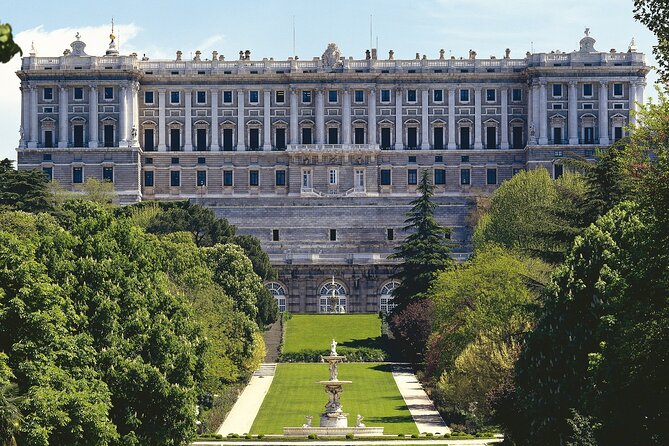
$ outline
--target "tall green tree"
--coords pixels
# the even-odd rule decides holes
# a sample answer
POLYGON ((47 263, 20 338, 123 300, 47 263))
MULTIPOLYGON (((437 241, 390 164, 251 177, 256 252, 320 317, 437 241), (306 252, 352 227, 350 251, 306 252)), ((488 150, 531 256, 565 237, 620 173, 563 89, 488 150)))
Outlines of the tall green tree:
POLYGON ((48 212, 53 210, 53 201, 49 190, 47 178, 39 170, 14 170, 12 161, 8 159, 0 160, 0 208, 2 207, 29 212, 48 212))
POLYGON ((450 230, 437 222, 434 215, 437 204, 432 201, 433 187, 430 183, 428 171, 423 169, 418 187, 419 197, 411 202, 411 209, 407 214, 404 230, 410 234, 399 245, 391 258, 401 261, 394 276, 401 284, 393 290, 393 296, 396 306, 394 313, 402 311, 410 302, 423 298, 439 271, 453 267, 454 263, 450 256, 451 251, 450 230))
POLYGON ((646 26, 652 32, 657 36, 658 44, 652 48, 658 62, 660 75, 665 83, 669 81, 669 4, 664 0, 634 0, 634 18, 646 26))

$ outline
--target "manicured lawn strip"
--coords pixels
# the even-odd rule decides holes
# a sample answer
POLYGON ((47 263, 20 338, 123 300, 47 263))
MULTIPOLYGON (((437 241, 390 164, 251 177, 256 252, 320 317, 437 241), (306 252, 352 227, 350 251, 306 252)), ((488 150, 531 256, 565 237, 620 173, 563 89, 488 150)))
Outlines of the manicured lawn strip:
MULTIPOLYGON (((385 434, 409 434, 418 433, 417 429, 392 376, 389 364, 377 363, 353 363, 339 365, 339 379, 354 381, 345 386, 341 399, 344 411, 349 414, 349 426, 354 426, 357 414, 365 416, 363 422, 368 426, 385 426, 385 434)), ((279 364, 271 387, 255 420, 251 430, 251 434, 283 434, 283 427, 298 427, 305 423, 305 415, 313 415, 313 426, 318 426, 320 413, 323 412, 327 397, 323 386, 315 382, 328 379, 328 372, 326 364, 279 364)))
POLYGON ((296 352, 313 349, 327 351, 330 346, 332 338, 336 339, 339 346, 352 348, 363 347, 383 348, 380 341, 381 333, 381 322, 376 314, 343 314, 341 315, 294 315, 286 323, 283 352, 296 352))

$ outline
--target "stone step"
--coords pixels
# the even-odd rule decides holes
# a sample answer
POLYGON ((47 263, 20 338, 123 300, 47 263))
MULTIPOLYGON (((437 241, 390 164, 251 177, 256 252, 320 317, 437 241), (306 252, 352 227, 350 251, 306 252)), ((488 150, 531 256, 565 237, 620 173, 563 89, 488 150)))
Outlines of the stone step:
POLYGON ((261 377, 268 376, 274 376, 277 364, 275 363, 263 363, 253 374, 253 376, 257 376, 261 377))

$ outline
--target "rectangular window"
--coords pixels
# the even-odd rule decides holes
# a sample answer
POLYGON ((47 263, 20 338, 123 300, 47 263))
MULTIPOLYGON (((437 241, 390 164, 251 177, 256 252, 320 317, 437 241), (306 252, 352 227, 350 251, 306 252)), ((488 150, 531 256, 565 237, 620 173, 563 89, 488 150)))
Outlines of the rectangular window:
POLYGON ((181 148, 181 144, 180 129, 170 129, 170 150, 173 151, 179 151, 181 148))
POLYGON ((584 139, 583 143, 586 144, 594 144, 594 127, 584 127, 583 129, 584 135, 584 139))
POLYGON ((417 169, 408 169, 407 174, 407 184, 410 185, 417 185, 417 169))
POLYGON ((438 155, 436 156, 435 157, 435 162, 442 163, 443 161, 443 157, 442 155, 438 155))
POLYGON ((460 149, 464 149, 465 150, 470 148, 470 128, 468 127, 461 127, 460 130, 460 149))
POLYGON ((354 144, 364 144, 365 142, 365 129, 361 127, 355 127, 354 130, 354 144))
POLYGON ((52 161, 52 154, 43 154, 43 161, 52 161))
POLYGON ((103 139, 104 147, 113 147, 114 145, 114 126, 112 125, 104 125, 103 130, 103 139))
POLYGON ((443 102, 443 90, 439 89, 435 90, 433 90, 433 101, 436 102, 443 102))
POLYGON ((84 147, 84 126, 82 125, 74 125, 73 128, 73 133, 74 139, 73 143, 74 147, 84 147))
POLYGON ((144 186, 147 187, 153 187, 154 185, 154 172, 152 171, 144 171, 144 186))
POLYGON ((286 171, 284 170, 277 170, 275 173, 275 185, 278 186, 286 186, 286 171))
POLYGON ((362 90, 355 90, 354 95, 354 99, 356 103, 360 103, 364 102, 364 91, 362 90))
POLYGON ((512 101, 514 102, 518 102, 522 100, 522 90, 519 88, 516 88, 512 89, 512 101))
POLYGON ((394 229, 392 228, 387 228, 387 240, 391 241, 394 240, 394 229))
POLYGON ((144 159, 144 163, 149 165, 153 164, 153 158, 151 157, 147 157, 144 159))
POLYGON ((277 229, 273 229, 272 232, 272 241, 277 242, 280 240, 279 234, 279 230, 277 229))
POLYGON ((497 183, 497 169, 493 168, 488 168, 486 174, 487 172, 487 185, 496 185, 497 183))
POLYGON ((417 162, 417 158, 414 154, 414 156, 408 156, 408 163, 415 163, 417 162))
POLYGON ((335 90, 329 90, 328 93, 328 102, 332 103, 336 103, 338 99, 338 92, 335 90))
POLYGON ((461 89, 460 92, 460 102, 465 102, 463 103, 469 102, 469 90, 467 89, 461 89))
POLYGON ((461 185, 470 185, 471 179, 470 177, 471 173, 470 169, 461 169, 460 172, 460 181, 461 185))
POLYGON ((614 103, 613 106, 614 109, 623 109, 624 107, 625 106, 621 103, 614 103))
POLYGON ((496 149, 497 145, 497 128, 492 126, 488 126, 487 128, 486 126, 486 149, 496 149))
POLYGON ((434 127, 433 130, 433 148, 438 150, 444 148, 444 128, 442 127, 434 127))
POLYGON ((329 129, 328 127, 328 144, 339 144, 338 139, 338 128, 334 127, 330 127, 329 129))
POLYGON ((388 89, 382 89, 381 92, 381 102, 390 102, 390 90, 388 89))
POLYGON ((204 157, 198 157, 197 160, 197 164, 206 164, 206 158, 204 157))
POLYGON ((171 157, 171 164, 179 164, 180 160, 178 157, 171 157))
POLYGON ((556 179, 560 178, 563 174, 563 165, 561 164, 554 164, 554 179, 556 179))
POLYGON ((417 128, 415 127, 408 127, 407 130, 407 148, 410 149, 416 149, 418 144, 417 143, 418 139, 417 134, 417 128))
POLYGON ((496 90, 494 89, 486 89, 486 101, 489 102, 495 102, 496 98, 496 90))
POLYGON ((196 185, 200 187, 202 186, 206 186, 207 184, 207 172, 204 170, 198 170, 197 173, 197 181, 196 185))
POLYGON ((72 183, 77 184, 83 183, 83 168, 81 167, 73 167, 72 172, 72 183))
POLYGON ((623 135, 623 129, 624 128, 616 126, 618 127, 614 127, 614 141, 618 141, 618 140, 622 139, 623 135))
POLYGON ((223 103, 231 103, 233 102, 232 97, 232 91, 224 91, 223 94, 223 103))
POLYGON ((302 144, 312 144, 312 129, 309 127, 306 127, 302 128, 302 144))
POLYGON ((74 90, 74 100, 83 100, 83 88, 79 87, 75 87, 74 90))
POLYGON ((249 102, 252 103, 258 103, 259 101, 259 92, 254 90, 249 92, 249 102))
POLYGON ((170 92, 170 101, 172 104, 176 104, 180 103, 180 92, 178 91, 174 91, 170 92))
POLYGON ((113 87, 104 87, 104 99, 106 100, 110 100, 114 99, 114 91, 113 87))
POLYGON ((523 128, 519 126, 516 126, 512 127, 512 148, 515 149, 522 149, 523 147, 523 128))
POLYGON ((461 162, 464 163, 468 163, 470 162, 470 158, 469 155, 465 155, 467 156, 461 156, 461 162))
POLYGON ((562 84, 553 84, 552 87, 552 96, 555 97, 562 97, 562 84))
POLYGON ((43 90, 43 99, 46 100, 53 100, 53 88, 51 87, 45 87, 43 90))
POLYGON ((196 96, 196 100, 198 104, 202 104, 206 103, 206 92, 204 91, 197 91, 196 96))
POLYGON ((275 148, 278 149, 286 149, 286 129, 284 128, 276 128, 275 131, 275 148))
POLYGON ((380 177, 381 175, 380 181, 381 185, 391 185, 391 170, 389 169, 381 169, 380 172, 380 177))
POLYGON ((51 167, 43 167, 42 170, 42 172, 47 181, 52 181, 53 179, 53 168, 51 167))
POLYGON ((445 169, 435 169, 434 172, 434 184, 437 185, 445 185, 445 169))
POLYGON ((180 171, 171 171, 170 174, 170 186, 173 187, 179 187, 180 185, 180 171))
POLYGON ((224 170, 223 173, 223 186, 229 187, 233 186, 233 171, 231 170, 224 170))
POLYGON ((338 183, 338 174, 337 176, 338 171, 335 169, 330 169, 329 172, 329 185, 337 185, 338 183))
POLYGON ((391 146, 391 128, 387 127, 382 127, 381 130, 381 149, 389 149, 391 146))
POLYGON ((302 91, 302 103, 306 104, 310 104, 312 101, 312 92, 309 90, 304 90, 306 91, 302 91))
POLYGON ((113 167, 103 167, 103 181, 109 182, 113 182, 114 178, 113 173, 113 167))
POLYGON ((144 94, 144 100, 145 104, 153 104, 154 102, 154 92, 152 91, 145 91, 144 94))
POLYGON ((148 129, 144 129, 144 150, 147 151, 153 151, 154 149, 154 129, 150 129, 146 128, 148 129))
POLYGON ((252 128, 250 129, 249 130, 249 146, 251 150, 255 150, 259 149, 260 144, 259 129, 257 128, 252 128))
POLYGON ((623 84, 621 83, 614 83, 613 86, 613 95, 616 96, 623 96, 623 84))
POLYGON ((593 84, 589 83, 585 83, 587 84, 583 84, 583 96, 587 97, 591 97, 593 94, 593 84))
POLYGON ((337 239, 337 230, 335 229, 330 229, 329 232, 329 240, 332 241, 336 241, 337 239))
POLYGON ((226 151, 232 151, 233 149, 233 129, 231 128, 224 128, 223 131, 223 150, 226 151))
POLYGON ((249 186, 259 186, 259 171, 257 170, 250 170, 249 173, 249 186))
POLYGON ((45 130, 47 131, 44 131, 44 147, 47 148, 51 148, 54 146, 53 141, 53 131, 49 130, 45 130))
POLYGON ((417 90, 413 89, 409 89, 408 91, 407 89, 407 101, 410 102, 416 102, 417 100, 417 90))
POLYGON ((196 150, 199 151, 203 151, 207 150, 207 129, 203 128, 200 128, 196 129, 196 150))
POLYGON ((275 102, 278 103, 284 103, 285 101, 285 93, 283 90, 279 90, 275 92, 275 102))

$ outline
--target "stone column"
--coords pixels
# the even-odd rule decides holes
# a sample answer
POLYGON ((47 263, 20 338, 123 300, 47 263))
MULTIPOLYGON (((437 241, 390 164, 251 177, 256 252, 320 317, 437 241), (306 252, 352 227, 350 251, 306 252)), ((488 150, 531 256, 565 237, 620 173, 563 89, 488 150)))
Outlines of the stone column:
POLYGON ((501 102, 501 130, 500 149, 505 150, 509 149, 509 137, 508 130, 509 132, 508 111, 508 89, 505 87, 500 88, 501 102))
POLYGON ((213 89, 210 91, 211 101, 211 136, 210 151, 220 151, 219 140, 218 113, 218 89, 213 89))
POLYGON ((299 144, 299 129, 298 112, 299 114, 298 105, 298 92, 296 88, 290 88, 290 144, 299 144))
POLYGON ((348 87, 343 88, 342 125, 342 144, 352 144, 351 131, 351 104, 350 91, 348 87))
POLYGON ((58 148, 64 148, 68 147, 68 105, 67 88, 60 86, 59 89, 59 137, 58 148))
POLYGON ((37 99, 38 89, 34 85, 30 87, 30 109, 29 113, 30 117, 30 128, 29 126, 30 134, 30 139, 28 147, 33 148, 37 147, 38 141, 39 124, 38 121, 38 97, 37 99))
POLYGON ((600 82, 599 101, 599 114, 598 118, 599 124, 599 143, 602 145, 608 145, 610 141, 609 140, 608 105, 608 84, 605 80, 600 82))
POLYGON ((569 145, 579 144, 578 126, 577 103, 577 81, 569 81, 568 104, 568 127, 569 145))
POLYGON ((131 130, 134 129, 134 138, 131 131, 132 147, 139 147, 139 113, 138 96, 140 87, 138 82, 133 82, 131 92, 131 103, 132 107, 131 111, 132 119, 132 123, 131 130))
POLYGON ((23 148, 27 146, 27 142, 30 137, 30 105, 29 88, 23 84, 20 88, 21 94, 21 132, 20 136, 19 147, 23 148))
POLYGON ((325 134, 324 111, 324 92, 322 88, 318 88, 316 91, 316 127, 315 144, 325 144, 325 134))
POLYGON ((448 90, 448 150, 452 150, 457 148, 456 143, 456 137, 455 104, 455 87, 449 87, 448 90))
POLYGON ((544 145, 548 143, 547 119, 547 93, 546 82, 542 80, 539 84, 540 101, 539 106, 539 144, 544 145))
POLYGON ((245 126, 244 105, 245 103, 244 90, 239 90, 237 94, 237 151, 246 151, 245 140, 245 126))
POLYGON ((429 90, 426 88, 421 91, 421 150, 430 150, 429 131, 429 90))
POLYGON ((637 83, 636 90, 636 101, 641 104, 645 103, 644 102, 644 89, 646 85, 646 83, 642 80, 637 83))
POLYGON ((483 149, 482 138, 482 118, 481 114, 482 100, 482 87, 478 86, 475 89, 475 112, 474 135, 474 149, 483 149))
POLYGON ((532 120, 534 131, 534 144, 536 144, 539 136, 540 118, 540 100, 539 87, 538 83, 534 82, 532 86, 532 120))
POLYGON ((403 91, 399 86, 395 90, 395 142, 394 146, 395 150, 404 150, 403 137, 403 109, 402 105, 403 99, 403 91))
POLYGON ((376 92, 376 88, 369 88, 368 105, 368 135, 367 142, 369 145, 373 145, 377 144, 377 127, 376 92))
POLYGON ((637 81, 633 81, 629 83, 629 119, 628 121, 631 128, 636 124, 636 118, 635 113, 637 110, 637 101, 636 97, 637 89, 637 81))
POLYGON ((88 143, 89 148, 94 148, 98 147, 99 143, 99 132, 98 128, 99 124, 98 111, 98 91, 96 85, 91 85, 89 92, 89 145, 88 143))
POLYGON ((166 111, 165 107, 166 101, 166 93, 165 89, 158 89, 159 97, 159 115, 158 138, 159 141, 158 146, 158 151, 167 151, 166 138, 166 111))
POLYGON ((184 151, 193 151, 192 136, 192 91, 187 89, 184 93, 185 107, 185 133, 184 131, 185 142, 184 151))
POLYGON ((272 147, 271 140, 271 90, 263 90, 263 151, 270 151, 272 147))
POLYGON ((124 85, 121 88, 121 94, 119 100, 119 147, 128 147, 128 131, 127 108, 128 87, 124 85))

